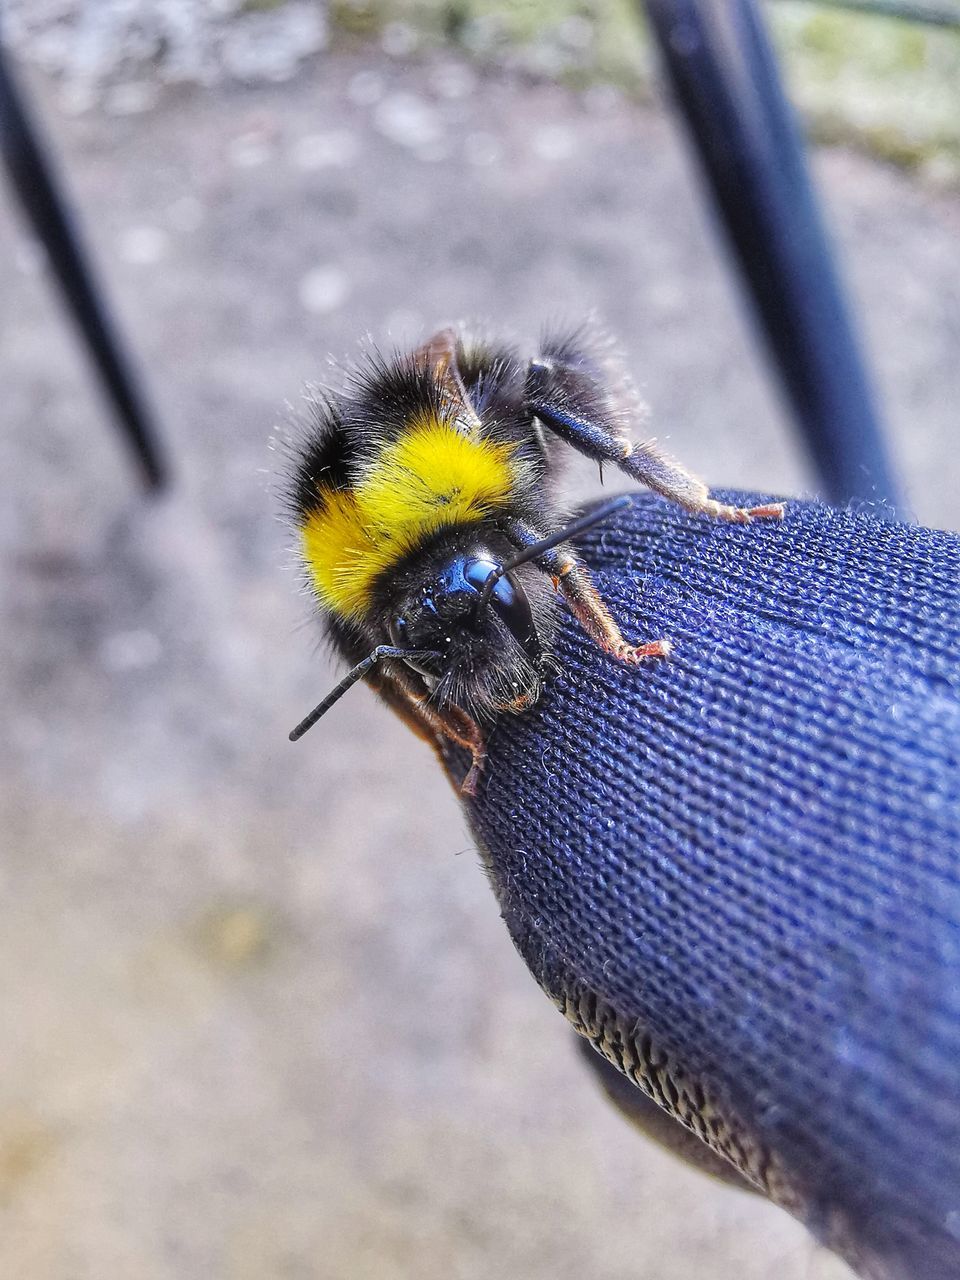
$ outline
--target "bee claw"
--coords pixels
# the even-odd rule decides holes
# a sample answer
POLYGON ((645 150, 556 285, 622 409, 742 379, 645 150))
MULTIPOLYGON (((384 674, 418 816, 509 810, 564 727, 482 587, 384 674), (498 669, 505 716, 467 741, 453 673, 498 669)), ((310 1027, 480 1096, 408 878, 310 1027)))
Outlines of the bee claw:
POLYGON ((752 519, 768 519, 783 520, 785 513, 785 503, 772 503, 748 509, 748 513, 752 519))
POLYGON ((619 660, 632 665, 636 665, 648 658, 669 657, 673 650, 673 646, 670 641, 665 639, 638 646, 625 644, 615 652, 614 656, 619 660))
POLYGON ((744 524, 750 524, 756 519, 782 519, 785 511, 785 504, 781 503, 768 504, 751 508, 741 508, 720 503, 710 498, 704 505, 704 513, 731 523, 744 524))
POLYGON ((476 796, 480 776, 483 770, 485 757, 475 754, 471 766, 462 783, 460 789, 462 795, 472 799, 476 796))

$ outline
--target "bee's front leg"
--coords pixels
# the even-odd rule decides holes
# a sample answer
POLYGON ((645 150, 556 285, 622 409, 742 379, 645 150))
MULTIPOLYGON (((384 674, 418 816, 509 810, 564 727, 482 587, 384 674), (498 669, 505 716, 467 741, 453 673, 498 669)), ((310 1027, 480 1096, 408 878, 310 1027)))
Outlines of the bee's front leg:
POLYGON ((411 671, 410 680, 391 671, 373 683, 376 691, 417 735, 425 739, 433 748, 445 765, 444 743, 451 742, 471 752, 471 766, 460 787, 461 794, 474 797, 486 757, 485 739, 479 725, 461 708, 454 706, 440 709, 428 702, 429 692, 411 671))
MULTIPOLYGON (((671 642, 665 639, 633 645, 626 640, 599 593, 588 570, 568 544, 561 543, 537 556, 533 563, 552 578, 555 588, 562 593, 569 607, 589 637, 603 650, 621 661, 633 664, 648 658, 668 656, 672 649, 671 642)), ((522 551, 547 536, 518 520, 510 520, 503 525, 507 538, 522 551)))
POLYGON ((588 373, 572 365, 545 358, 532 361, 527 372, 526 406, 544 425, 579 451, 598 462, 611 462, 638 482, 690 511, 737 523, 748 523, 757 518, 783 518, 784 506, 778 503, 743 509, 710 498, 709 488, 651 442, 637 443, 618 433, 614 416, 602 408, 602 397, 596 380, 588 373))
POLYGON ((460 787, 461 794, 471 797, 475 796, 480 777, 484 767, 486 758, 486 746, 482 730, 473 718, 459 707, 451 706, 444 712, 438 713, 442 718, 446 735, 454 742, 470 751, 472 759, 471 765, 460 787))

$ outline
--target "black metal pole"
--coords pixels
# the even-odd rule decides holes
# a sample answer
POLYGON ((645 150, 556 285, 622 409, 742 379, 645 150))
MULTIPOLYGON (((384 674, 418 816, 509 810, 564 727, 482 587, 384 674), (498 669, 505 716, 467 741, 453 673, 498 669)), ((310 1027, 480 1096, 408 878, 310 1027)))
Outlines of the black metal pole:
POLYGON ((781 85, 777 65, 754 0, 646 0, 646 12, 660 45, 676 98, 692 135, 699 158, 773 356, 830 500, 842 502, 856 497, 898 506, 899 497, 868 379, 809 175, 801 136, 781 85))
POLYGON ((167 470, 148 411, 129 362, 120 343, 68 209, 60 191, 51 164, 27 111, 0 43, 0 151, 15 190, 28 219, 43 244, 71 312, 81 332, 149 489, 161 489, 167 480, 167 470))

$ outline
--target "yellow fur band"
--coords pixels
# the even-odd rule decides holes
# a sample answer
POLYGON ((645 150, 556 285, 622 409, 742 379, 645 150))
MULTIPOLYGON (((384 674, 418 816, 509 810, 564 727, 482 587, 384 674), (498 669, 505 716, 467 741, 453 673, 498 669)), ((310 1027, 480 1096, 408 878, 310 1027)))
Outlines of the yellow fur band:
POLYGON ((336 492, 318 483, 318 508, 307 512, 302 530, 302 551, 320 601, 332 611, 348 617, 361 617, 368 606, 373 585, 378 576, 440 529, 474 523, 508 504, 514 480, 513 446, 462 433, 449 421, 433 419, 413 423, 403 436, 387 444, 353 489, 336 492))

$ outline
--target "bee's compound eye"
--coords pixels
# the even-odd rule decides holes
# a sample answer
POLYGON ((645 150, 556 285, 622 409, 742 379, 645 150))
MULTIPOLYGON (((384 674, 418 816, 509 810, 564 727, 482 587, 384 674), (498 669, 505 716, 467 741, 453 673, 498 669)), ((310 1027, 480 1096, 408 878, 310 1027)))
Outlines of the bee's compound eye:
POLYGON ((489 599, 489 605, 505 624, 513 636, 532 658, 539 655, 539 643, 530 605, 523 588, 512 574, 502 572, 501 565, 486 557, 479 557, 465 563, 463 577, 478 593, 482 592, 491 574, 500 570, 501 576, 494 582, 489 599))
POLYGON ((490 605, 498 615, 521 646, 532 656, 540 650, 531 608, 526 595, 519 583, 510 574, 506 574, 496 581, 490 599, 490 605))
POLYGON ((500 568, 499 564, 488 558, 476 558, 465 561, 462 570, 464 581, 478 593, 482 591, 489 577, 500 568))
POLYGON ((402 615, 395 615, 389 625, 389 631, 392 642, 398 647, 409 647, 409 628, 406 618, 402 615))

